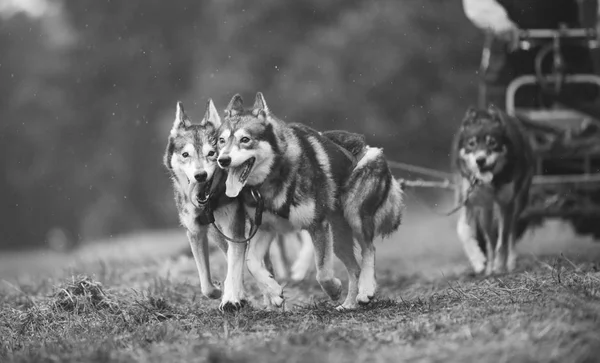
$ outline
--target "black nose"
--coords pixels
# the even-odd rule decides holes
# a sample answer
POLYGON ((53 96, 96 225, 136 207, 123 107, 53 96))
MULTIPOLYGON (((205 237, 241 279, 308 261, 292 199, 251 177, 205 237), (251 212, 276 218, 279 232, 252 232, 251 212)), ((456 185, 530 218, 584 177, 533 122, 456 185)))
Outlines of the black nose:
POLYGON ((194 176, 197 182, 202 182, 206 181, 207 177, 207 172, 203 171, 196 174, 194 176))
POLYGON ((478 166, 479 167, 485 166, 486 162, 486 158, 484 157, 480 157, 476 159, 476 163, 478 166))
POLYGON ((225 157, 220 157, 218 160, 218 164, 219 162, 220 166, 225 167, 229 166, 231 163, 231 158, 227 156, 223 156, 225 157))

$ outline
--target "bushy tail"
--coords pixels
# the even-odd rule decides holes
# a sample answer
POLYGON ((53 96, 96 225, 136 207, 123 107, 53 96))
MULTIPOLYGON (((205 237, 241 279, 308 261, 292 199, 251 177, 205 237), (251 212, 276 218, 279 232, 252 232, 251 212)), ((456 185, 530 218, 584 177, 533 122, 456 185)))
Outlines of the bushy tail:
POLYGON ((404 210, 403 192, 399 184, 392 174, 383 155, 382 149, 378 148, 366 147, 349 178, 346 184, 341 197, 344 214, 355 235, 366 241, 371 241, 376 237, 385 237, 396 231, 401 223, 403 208, 404 210))
POLYGON ((396 231, 401 223, 402 215, 404 209, 403 192, 399 184, 392 174, 381 149, 367 146, 363 135, 356 134, 343 131, 327 131, 322 134, 352 154, 357 162, 341 193, 341 202, 344 214, 353 231, 355 236, 366 241, 371 241, 376 237, 384 237, 396 231))

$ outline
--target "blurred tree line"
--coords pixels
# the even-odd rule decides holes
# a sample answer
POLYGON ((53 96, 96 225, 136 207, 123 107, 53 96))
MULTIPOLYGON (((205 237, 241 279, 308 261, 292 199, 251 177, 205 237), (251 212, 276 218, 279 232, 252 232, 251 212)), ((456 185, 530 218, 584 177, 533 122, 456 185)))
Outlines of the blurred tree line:
POLYGON ((183 101, 195 121, 201 117, 206 100, 211 96, 221 109, 237 91, 250 102, 256 91, 263 91, 272 110, 285 120, 303 122, 319 129, 345 129, 366 134, 369 144, 382 146, 391 159, 447 169, 450 140, 466 107, 475 102, 481 35, 465 18, 459 0, 379 1, 356 0, 300 1, 266 0, 252 3, 239 0, 211 1, 179 0, 167 2, 158 0, 84 0, 70 1, 46 0, 58 10, 39 18, 20 13, 0 18, 0 212, 0 248, 17 248, 44 244, 49 232, 57 227, 70 233, 75 240, 86 240, 140 229, 172 227, 177 223, 170 182, 161 162, 177 99, 183 101))

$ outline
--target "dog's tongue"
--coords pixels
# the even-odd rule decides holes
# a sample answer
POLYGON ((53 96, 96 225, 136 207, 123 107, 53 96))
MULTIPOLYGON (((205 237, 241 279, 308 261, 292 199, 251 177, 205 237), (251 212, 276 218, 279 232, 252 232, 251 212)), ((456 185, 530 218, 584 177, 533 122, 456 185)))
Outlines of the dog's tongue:
POLYGON ((196 194, 199 184, 195 182, 193 182, 189 184, 188 195, 191 198, 195 198, 196 196, 196 194))
POLYGON ((484 173, 480 173, 480 177, 479 178, 482 182, 486 183, 490 183, 493 179, 493 173, 491 172, 482 172, 484 173))
POLYGON ((234 198, 238 196, 245 184, 245 182, 240 181, 240 177, 244 170, 243 166, 233 169, 229 169, 228 175, 226 181, 226 195, 231 198, 234 198))

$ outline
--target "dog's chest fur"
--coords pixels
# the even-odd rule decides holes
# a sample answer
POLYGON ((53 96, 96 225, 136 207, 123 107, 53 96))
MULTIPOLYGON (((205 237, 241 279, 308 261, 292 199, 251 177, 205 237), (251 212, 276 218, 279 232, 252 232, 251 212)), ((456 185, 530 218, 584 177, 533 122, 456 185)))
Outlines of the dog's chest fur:
POLYGON ((463 183, 462 187, 464 196, 467 197, 467 203, 474 206, 488 207, 492 204, 497 204, 501 206, 505 206, 509 204, 514 200, 515 194, 515 182, 513 181, 499 185, 494 185, 493 183, 487 184, 480 184, 475 186, 471 189, 469 180, 463 179, 463 183))

